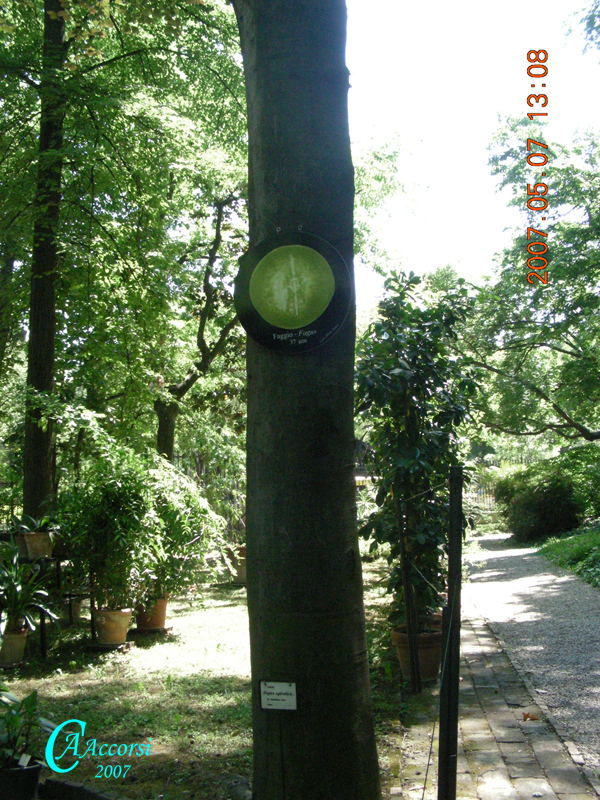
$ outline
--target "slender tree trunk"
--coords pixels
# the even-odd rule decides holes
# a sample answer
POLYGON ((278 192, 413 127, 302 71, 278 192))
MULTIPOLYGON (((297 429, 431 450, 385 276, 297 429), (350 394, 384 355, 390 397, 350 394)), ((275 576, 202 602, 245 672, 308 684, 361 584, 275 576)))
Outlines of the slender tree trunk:
POLYGON ((41 412, 31 392, 51 392, 53 388, 56 315, 56 283, 59 261, 57 240, 61 195, 63 127, 67 102, 60 84, 60 75, 69 45, 64 40, 64 20, 57 14, 64 11, 59 0, 44 0, 44 21, 43 72, 40 87, 41 111, 37 185, 34 204, 35 212, 33 237, 27 384, 29 390, 26 413, 24 455, 24 513, 37 517, 51 496, 52 486, 52 420, 43 428, 40 424, 41 412), (48 11, 57 18, 51 20, 48 11))
POLYGON ((206 339, 206 327, 209 320, 213 319, 217 309, 216 300, 217 293, 211 281, 215 264, 219 256, 219 250, 222 240, 222 228, 224 220, 224 209, 235 200, 235 195, 230 195, 221 200, 215 200, 215 234, 208 253, 208 262, 205 269, 203 282, 204 302, 200 310, 197 337, 199 360, 180 383, 169 386, 168 390, 174 400, 169 403, 159 397, 155 402, 154 407, 158 418, 157 447, 158 453, 166 456, 169 461, 173 460, 176 421, 179 411, 178 403, 194 385, 200 376, 208 372, 213 362, 222 352, 227 342, 230 333, 237 323, 236 314, 222 327, 216 340, 211 346, 206 339))
MULTIPOLYGON (((247 539, 248 591, 252 668, 254 756, 254 797, 258 800, 368 800, 380 799, 379 775, 372 717, 365 636, 361 568, 356 531, 353 410, 354 308, 339 332, 322 348, 297 356, 274 353, 248 339, 247 539), (297 711, 268 711, 261 708, 260 680, 296 683, 297 711)), ((345 65, 346 8, 343 0, 235 0, 245 66, 249 121, 250 236, 252 245, 282 230, 301 228, 332 243, 351 267, 353 256, 353 177, 347 115, 348 70, 345 65)))
POLYGON ((158 420, 157 443, 157 450, 159 454, 165 456, 169 462, 173 461, 174 444, 176 421, 179 411, 179 404, 175 401, 168 403, 160 398, 158 398, 153 405, 156 412, 158 420))
POLYGON ((14 320, 16 316, 14 312, 15 306, 12 294, 12 285, 15 259, 7 246, 1 256, 0 267, 0 376, 3 374, 8 346, 11 339, 14 320))

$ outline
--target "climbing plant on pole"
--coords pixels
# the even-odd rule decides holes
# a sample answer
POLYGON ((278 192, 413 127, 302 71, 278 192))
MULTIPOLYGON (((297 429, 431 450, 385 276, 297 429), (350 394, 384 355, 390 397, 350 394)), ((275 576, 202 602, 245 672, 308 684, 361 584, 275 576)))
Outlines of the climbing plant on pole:
POLYGON ((421 691, 416 644, 419 626, 441 606, 440 595, 445 587, 442 557, 448 538, 449 517, 448 480, 450 467, 458 464, 458 426, 467 416, 476 391, 475 371, 450 353, 457 336, 456 326, 465 319, 471 304, 463 280, 456 287, 427 302, 417 294, 418 276, 393 273, 386 282, 386 294, 379 307, 379 316, 362 338, 357 366, 357 411, 370 430, 369 462, 376 484, 378 509, 371 514, 360 533, 378 544, 390 544, 389 562, 392 566, 388 588, 396 596, 390 620, 406 624, 410 652, 412 690, 421 691))

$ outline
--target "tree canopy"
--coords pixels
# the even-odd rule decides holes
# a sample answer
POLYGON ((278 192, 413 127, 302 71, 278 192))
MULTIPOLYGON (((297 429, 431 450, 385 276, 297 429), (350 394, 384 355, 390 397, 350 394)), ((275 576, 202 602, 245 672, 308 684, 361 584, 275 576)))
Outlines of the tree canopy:
MULTIPOLYGON (((545 141, 544 128, 524 120, 510 119, 498 134, 492 148, 491 164, 493 173, 500 177, 500 186, 512 189, 512 204, 525 208, 525 187, 540 181, 539 170, 527 164, 527 138, 546 143, 548 158, 553 160, 547 223, 542 232, 537 233, 539 214, 530 211, 522 232, 499 257, 497 275, 475 291, 474 314, 464 326, 458 352, 470 355, 487 374, 486 389, 480 405, 483 420, 491 430, 516 436, 535 436, 549 432, 561 439, 594 441, 600 439, 600 384, 598 380, 600 344, 600 221, 598 164, 599 144, 595 134, 584 134, 571 149, 545 141), (525 278, 531 270, 526 261, 544 248, 530 245, 540 243, 547 246, 547 286, 537 281, 530 285, 525 278)), ((443 274, 434 279, 434 285, 444 286, 443 274)))

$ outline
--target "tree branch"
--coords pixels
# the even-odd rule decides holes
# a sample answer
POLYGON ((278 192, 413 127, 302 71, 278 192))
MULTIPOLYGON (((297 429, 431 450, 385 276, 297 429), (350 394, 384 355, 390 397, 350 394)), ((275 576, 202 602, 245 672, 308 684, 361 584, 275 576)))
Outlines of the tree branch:
POLYGON ((204 358, 199 365, 204 373, 213 361, 219 356, 226 342, 228 336, 232 329, 234 328, 238 321, 237 315, 234 316, 222 329, 219 338, 213 348, 209 352, 209 361, 204 368, 204 358))
POLYGON ((202 357, 202 363, 207 362, 207 368, 211 360, 210 350, 205 339, 205 332, 206 324, 214 309, 214 298, 215 290, 210 281, 217 258, 222 239, 222 229, 225 207, 231 203, 235 196, 231 194, 224 199, 215 201, 216 210, 215 221, 215 235, 208 254, 208 261, 204 276, 203 287, 206 299, 200 315, 197 337, 197 345, 202 357))
POLYGON ((32 79, 28 77, 26 73, 21 72, 17 72, 17 76, 28 85, 36 90, 36 93, 39 89, 39 84, 32 79))
POLYGON ((549 430, 557 433, 565 438, 573 440, 579 438, 579 434, 569 434, 564 431, 572 429, 569 425, 549 424, 543 426, 533 431, 513 430, 505 427, 496 423, 486 423, 486 426, 491 430, 513 436, 537 436, 549 430))
MULTIPOLYGON (((100 62, 78 72, 79 75, 86 74, 97 69, 99 69, 126 58, 133 56, 145 54, 148 52, 148 48, 139 48, 136 50, 132 51, 115 56, 105 61, 100 62)), ((168 50, 168 48, 152 48, 160 51, 168 50)))
POLYGON ((121 250, 119 245, 115 238, 98 219, 95 214, 81 203, 73 202, 73 204, 85 213, 89 215, 93 221, 111 241, 120 257, 122 258, 123 262, 129 266, 130 264, 126 256, 121 250))
POLYGON ((542 390, 534 384, 529 381, 480 361, 471 361, 472 364, 512 381, 520 384, 549 404, 558 416, 567 423, 567 427, 575 430, 579 432, 580 436, 589 441, 595 441, 600 440, 600 431, 594 431, 573 419, 570 414, 563 409, 555 402, 542 390))

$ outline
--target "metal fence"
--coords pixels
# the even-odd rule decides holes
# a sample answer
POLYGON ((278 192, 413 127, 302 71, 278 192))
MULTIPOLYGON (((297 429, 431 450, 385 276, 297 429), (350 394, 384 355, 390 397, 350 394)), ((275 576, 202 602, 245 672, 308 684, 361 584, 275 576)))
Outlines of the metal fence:
POLYGON ((496 502, 492 488, 487 486, 470 486, 464 496, 464 504, 467 509, 477 510, 481 511, 492 512, 496 510, 496 502))

